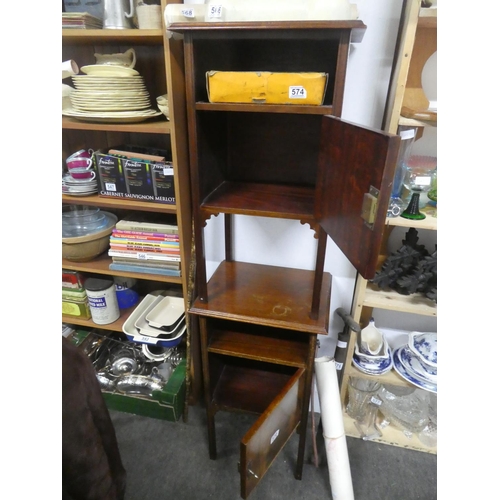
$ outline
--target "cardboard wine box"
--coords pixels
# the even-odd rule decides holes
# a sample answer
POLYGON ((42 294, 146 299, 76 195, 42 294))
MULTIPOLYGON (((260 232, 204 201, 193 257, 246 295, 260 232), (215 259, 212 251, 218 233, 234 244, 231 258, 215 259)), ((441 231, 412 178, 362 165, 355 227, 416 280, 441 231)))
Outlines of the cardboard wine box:
POLYGON ((174 168, 171 161, 159 161, 138 157, 129 158, 121 155, 97 150, 94 154, 94 161, 100 187, 99 195, 107 197, 115 197, 171 204, 176 204, 174 184, 174 168))

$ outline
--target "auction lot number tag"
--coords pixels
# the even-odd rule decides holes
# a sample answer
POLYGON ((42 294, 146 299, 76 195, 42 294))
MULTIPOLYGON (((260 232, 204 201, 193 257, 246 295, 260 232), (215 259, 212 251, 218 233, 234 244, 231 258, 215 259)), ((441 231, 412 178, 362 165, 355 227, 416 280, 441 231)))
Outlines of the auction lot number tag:
POLYGON ((306 89, 302 86, 290 86, 289 89, 289 98, 292 99, 306 99, 307 97, 307 93, 306 89))
POLYGON ((209 18, 212 19, 217 19, 222 17, 222 5, 210 5, 209 8, 209 18))

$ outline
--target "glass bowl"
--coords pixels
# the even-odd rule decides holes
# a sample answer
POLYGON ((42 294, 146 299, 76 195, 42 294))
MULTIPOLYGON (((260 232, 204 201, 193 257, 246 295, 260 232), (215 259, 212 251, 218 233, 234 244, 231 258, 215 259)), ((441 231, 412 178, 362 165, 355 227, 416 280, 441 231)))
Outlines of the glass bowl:
POLYGON ((90 207, 75 205, 62 207, 62 238, 85 236, 101 230, 107 225, 108 221, 105 213, 101 212, 99 208, 90 207))

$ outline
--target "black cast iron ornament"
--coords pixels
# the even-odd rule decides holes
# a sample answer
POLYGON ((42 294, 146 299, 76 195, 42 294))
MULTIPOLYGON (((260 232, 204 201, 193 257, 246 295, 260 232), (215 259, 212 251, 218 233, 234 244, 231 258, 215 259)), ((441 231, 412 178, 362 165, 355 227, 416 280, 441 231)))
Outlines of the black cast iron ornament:
POLYGON ((410 228, 407 232, 400 248, 389 255, 380 269, 371 281, 382 289, 392 289, 403 295, 409 295, 413 293, 422 293, 432 300, 437 302, 437 248, 431 256, 424 245, 418 244, 418 231, 414 228, 410 228))

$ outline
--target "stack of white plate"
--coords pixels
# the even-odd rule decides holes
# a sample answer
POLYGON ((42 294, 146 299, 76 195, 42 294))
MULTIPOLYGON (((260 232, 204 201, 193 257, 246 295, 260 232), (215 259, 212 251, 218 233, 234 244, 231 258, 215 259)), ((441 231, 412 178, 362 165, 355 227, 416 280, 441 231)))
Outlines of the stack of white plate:
POLYGON ((173 347, 179 344, 187 328, 184 305, 184 298, 178 297, 148 294, 136 308, 123 325, 123 331, 129 340, 140 343, 147 344, 153 344, 164 347, 173 347))
POLYGON ((124 66, 108 65, 99 65, 83 66, 81 69, 84 75, 74 75, 72 79, 75 89, 70 93, 71 108, 63 109, 62 114, 86 121, 117 122, 138 122, 161 114, 161 112, 151 108, 150 96, 142 77, 136 70, 124 66))
POLYGON ((72 177, 69 173, 65 173, 62 178, 62 193, 73 196, 87 196, 98 192, 98 186, 97 179, 76 179, 72 177))

